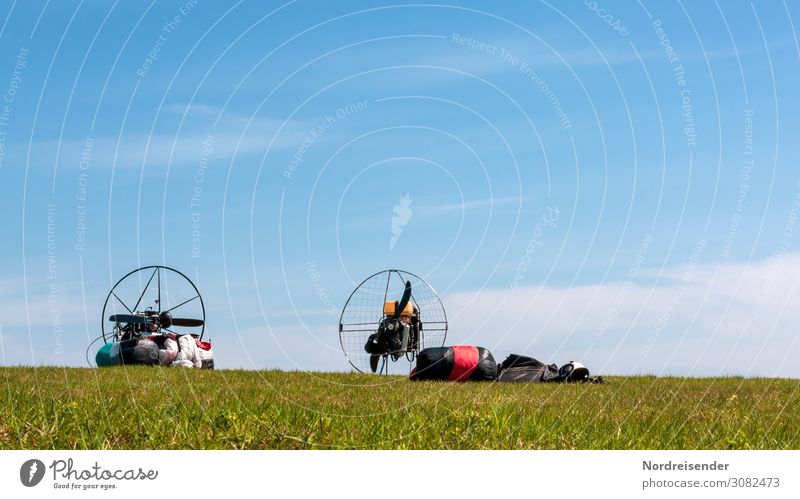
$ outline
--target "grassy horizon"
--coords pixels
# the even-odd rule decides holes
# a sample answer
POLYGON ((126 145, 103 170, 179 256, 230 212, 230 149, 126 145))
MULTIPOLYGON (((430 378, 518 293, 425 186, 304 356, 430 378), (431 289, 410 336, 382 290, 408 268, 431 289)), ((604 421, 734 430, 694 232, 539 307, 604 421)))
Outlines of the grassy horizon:
POLYGON ((800 379, 749 378, 609 377, 607 384, 527 384, 410 382, 404 377, 341 373, 225 370, 205 371, 132 366, 100 369, 52 367, 0 367, 0 449, 440 449, 800 449, 800 379))

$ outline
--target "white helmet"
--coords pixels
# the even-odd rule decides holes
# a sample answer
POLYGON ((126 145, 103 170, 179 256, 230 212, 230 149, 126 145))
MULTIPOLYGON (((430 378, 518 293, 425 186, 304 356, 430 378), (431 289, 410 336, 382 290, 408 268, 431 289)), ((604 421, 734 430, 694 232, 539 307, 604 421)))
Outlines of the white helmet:
POLYGON ((572 382, 577 382, 582 381, 589 377, 589 370, 582 363, 572 361, 562 366, 559 370, 559 374, 565 381, 572 382))

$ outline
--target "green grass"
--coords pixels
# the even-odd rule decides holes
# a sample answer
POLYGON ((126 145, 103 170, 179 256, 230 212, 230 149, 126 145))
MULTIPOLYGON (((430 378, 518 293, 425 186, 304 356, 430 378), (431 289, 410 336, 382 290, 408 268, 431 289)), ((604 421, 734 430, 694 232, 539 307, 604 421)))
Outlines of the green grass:
POLYGON ((207 449, 366 448, 405 449, 800 449, 800 380, 777 379, 613 377, 605 385, 521 384, 408 382, 404 377, 384 377, 339 373, 313 373, 266 371, 204 371, 158 368, 130 367, 99 369, 33 368, 0 368, 0 449, 207 449))

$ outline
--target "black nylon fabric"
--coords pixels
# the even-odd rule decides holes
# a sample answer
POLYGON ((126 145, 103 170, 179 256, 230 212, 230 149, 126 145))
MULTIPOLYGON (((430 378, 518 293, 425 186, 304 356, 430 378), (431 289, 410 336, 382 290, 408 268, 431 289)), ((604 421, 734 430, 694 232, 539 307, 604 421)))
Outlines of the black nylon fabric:
POLYGON ((155 342, 147 339, 129 339, 120 341, 120 354, 123 364, 133 364, 156 365, 159 361, 158 355, 159 349, 155 342))
POLYGON ((434 347, 423 349, 418 353, 416 367, 415 371, 411 377, 412 380, 447 380, 454 366, 454 353, 452 348, 448 347, 434 347))
MULTIPOLYGON (((498 365, 489 350, 481 347, 474 347, 478 352, 478 364, 466 380, 473 381, 525 382, 564 382, 568 381, 598 383, 606 382, 602 377, 591 378, 587 376, 581 379, 570 378, 570 371, 558 368, 556 364, 546 364, 534 358, 516 354, 509 355, 502 363, 498 365)), ((418 353, 416 368, 409 377, 413 380, 448 380, 454 367, 454 347, 436 347, 422 350, 418 353)), ((571 362, 563 367, 571 366, 571 362)))
POLYGON ((478 360, 478 364, 476 368, 470 376, 468 380, 477 381, 494 381, 497 377, 497 364, 493 356, 489 350, 481 347, 477 347, 479 356, 478 360))
POLYGON ((558 367, 554 364, 547 365, 534 358, 515 354, 510 354, 498 367, 497 381, 502 382, 563 382, 566 378, 560 375, 558 367))
MULTIPOLYGON (((417 356, 416 370, 410 378, 414 380, 448 380, 454 367, 454 347, 435 347, 421 350, 417 356)), ((478 353, 477 365, 470 375, 466 380, 471 381, 495 381, 497 374, 497 364, 490 351, 481 347, 474 347, 478 353)))

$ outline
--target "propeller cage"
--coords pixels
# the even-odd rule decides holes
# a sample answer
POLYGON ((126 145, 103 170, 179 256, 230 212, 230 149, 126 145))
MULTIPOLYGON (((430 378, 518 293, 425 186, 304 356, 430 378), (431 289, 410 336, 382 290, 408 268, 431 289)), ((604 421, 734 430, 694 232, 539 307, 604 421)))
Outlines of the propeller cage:
POLYGON ((162 333, 190 334, 202 340, 205 328, 205 308, 199 291, 193 282, 184 274, 170 267, 154 265, 142 267, 126 274, 114 284, 107 296, 103 307, 101 327, 101 336, 105 342, 116 342, 143 336, 162 333), (193 328, 190 330, 173 329, 177 328, 193 328), (108 323, 112 331, 106 328, 108 323))
POLYGON ((425 348, 443 345, 447 331, 447 321, 445 311, 437 294, 424 279, 406 271, 390 269, 372 275, 360 283, 351 294, 343 307, 339 322, 339 337, 344 355, 358 372, 389 373, 389 361, 397 361, 404 357, 413 364, 418 352, 425 348))

